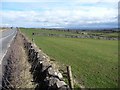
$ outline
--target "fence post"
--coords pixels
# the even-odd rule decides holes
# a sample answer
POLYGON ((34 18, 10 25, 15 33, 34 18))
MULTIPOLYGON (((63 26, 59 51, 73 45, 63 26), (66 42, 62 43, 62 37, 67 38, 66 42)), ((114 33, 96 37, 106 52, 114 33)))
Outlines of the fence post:
POLYGON ((34 38, 32 38, 32 42, 34 42, 34 38))
POLYGON ((67 73, 69 85, 71 90, 75 89, 74 88, 74 85, 72 75, 71 66, 67 66, 67 73))

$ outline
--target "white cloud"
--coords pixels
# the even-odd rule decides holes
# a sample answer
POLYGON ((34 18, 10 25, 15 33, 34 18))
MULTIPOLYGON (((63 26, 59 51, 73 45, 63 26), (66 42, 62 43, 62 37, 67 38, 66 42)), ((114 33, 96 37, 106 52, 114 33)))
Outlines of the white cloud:
POLYGON ((27 25, 27 24, 30 25, 35 24, 41 26, 52 26, 50 27, 55 26, 59 27, 62 26, 60 27, 71 25, 79 25, 95 23, 108 23, 117 22, 117 10, 113 8, 109 8, 95 7, 88 7, 90 8, 86 7, 82 8, 83 7, 78 7, 80 8, 75 8, 71 10, 72 9, 66 9, 48 10, 40 12, 36 11, 2 11, 2 18, 4 23, 5 21, 11 23, 11 22, 14 23, 22 24, 22 22, 27 25))
POLYGON ((8 27, 12 25, 5 23, 7 24, 4 24, 0 23, 0 27, 8 27))
POLYGON ((37 11, 39 10, 34 11, 31 7, 31 11, 24 11, 26 10, 20 11, 12 11, 14 10, 1 11, 2 15, 1 15, 3 23, 3 24, 16 25, 20 25, 27 26, 25 25, 32 26, 49 26, 53 27, 54 26, 59 27, 75 25, 80 25, 100 23, 113 23, 117 22, 117 18, 118 12, 115 6, 116 4, 116 7, 119 0, 71 0, 67 1, 59 0, 3 0, 1 1, 8 2, 57 2, 58 5, 58 2, 65 2, 63 6, 57 6, 53 4, 55 4, 57 3, 49 4, 54 6, 51 6, 51 8, 48 3, 42 4, 39 5, 43 7, 39 7, 45 9, 42 11, 37 11), (103 7, 101 6, 89 6, 90 3, 91 4, 100 4, 98 3, 102 3, 103 7), (81 6, 78 4, 88 4, 89 5, 84 6, 81 5, 81 6), (68 7, 70 6, 66 6, 70 4, 72 6, 68 7), (114 5, 112 6, 106 6, 108 5, 114 5))

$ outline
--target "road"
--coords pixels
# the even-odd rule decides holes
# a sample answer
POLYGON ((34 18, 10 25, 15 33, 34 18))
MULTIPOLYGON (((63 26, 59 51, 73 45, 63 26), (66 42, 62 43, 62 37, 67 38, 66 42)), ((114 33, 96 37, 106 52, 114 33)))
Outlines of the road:
POLYGON ((15 28, 13 29, 6 30, 4 31, 0 31, 0 88, 1 90, 2 80, 2 60, 7 52, 8 49, 11 43, 17 32, 17 29, 15 28))

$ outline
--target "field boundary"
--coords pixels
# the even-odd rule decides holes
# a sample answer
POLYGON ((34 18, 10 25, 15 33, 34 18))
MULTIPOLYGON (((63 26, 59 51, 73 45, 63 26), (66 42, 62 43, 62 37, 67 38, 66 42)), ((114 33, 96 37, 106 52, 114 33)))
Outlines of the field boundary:
POLYGON ((34 79, 33 77, 35 83, 37 83, 37 87, 35 88, 53 88, 57 90, 58 89, 62 90, 64 88, 65 90, 69 89, 69 86, 63 81, 63 77, 61 73, 54 67, 52 65, 50 62, 50 58, 37 47, 35 43, 32 42, 26 37, 25 36, 22 32, 21 35, 24 41, 24 46, 26 51, 28 55, 29 61, 30 62, 32 67, 31 66, 31 70, 30 70, 33 75, 34 79))

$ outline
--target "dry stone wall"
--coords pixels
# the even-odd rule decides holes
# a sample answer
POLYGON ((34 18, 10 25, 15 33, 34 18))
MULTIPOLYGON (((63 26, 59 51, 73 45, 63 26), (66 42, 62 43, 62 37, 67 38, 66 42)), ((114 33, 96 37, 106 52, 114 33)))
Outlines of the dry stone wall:
POLYGON ((87 38, 95 39, 106 40, 120 40, 120 38, 118 36, 117 38, 113 37, 102 36, 96 35, 90 35, 84 34, 78 35, 74 35, 70 34, 72 35, 68 34, 60 34, 46 33, 34 33, 31 35, 42 36, 54 37, 58 37, 71 38, 84 38, 82 39, 87 38))
POLYGON ((31 67, 30 71, 33 76, 33 82, 35 82, 37 84, 36 89, 37 90, 37 89, 50 90, 70 90, 68 85, 63 81, 63 77, 61 73, 54 67, 53 67, 51 63, 50 65, 50 58, 44 53, 33 43, 27 38, 26 38, 24 34, 21 34, 22 37, 24 41, 24 47, 26 51, 26 52, 28 55, 29 60, 28 60, 31 65, 31 67))

